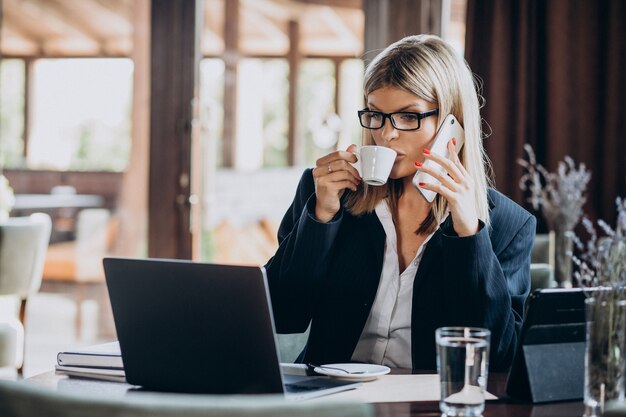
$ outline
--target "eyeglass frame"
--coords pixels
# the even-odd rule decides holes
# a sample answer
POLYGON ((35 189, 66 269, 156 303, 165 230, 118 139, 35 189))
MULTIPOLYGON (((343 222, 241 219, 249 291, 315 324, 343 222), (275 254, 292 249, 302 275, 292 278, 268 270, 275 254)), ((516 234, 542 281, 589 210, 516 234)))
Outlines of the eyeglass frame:
POLYGON ((407 112, 407 111, 387 113, 365 109, 360 110, 357 112, 358 114, 359 121, 362 127, 371 130, 376 130, 381 129, 385 126, 386 119, 389 119, 393 127, 398 130, 403 131, 413 131, 421 129, 421 120, 430 116, 439 114, 439 108, 433 109, 423 112, 407 112), (407 114, 416 115, 418 123, 418 127, 410 129, 405 129, 397 127, 394 121, 393 116, 397 114, 407 114), (381 126, 376 128, 369 127, 364 125, 361 118, 363 113, 377 113, 383 117, 381 126))

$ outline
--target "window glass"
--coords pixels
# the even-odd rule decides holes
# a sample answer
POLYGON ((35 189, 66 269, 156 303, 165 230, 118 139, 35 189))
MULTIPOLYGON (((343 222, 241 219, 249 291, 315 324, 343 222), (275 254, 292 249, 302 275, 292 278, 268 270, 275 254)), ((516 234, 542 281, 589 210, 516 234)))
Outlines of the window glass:
POLYGON ((23 138, 24 130, 24 102, 25 86, 24 82, 25 72, 25 64, 23 60, 19 59, 4 59, 0 61, 0 167, 9 168, 18 168, 24 164, 24 142, 23 138))
POLYGON ((264 150, 263 167, 272 167, 287 166, 288 162, 287 156, 288 144, 288 77, 289 67, 287 61, 283 59, 268 59, 263 61, 262 67, 263 79, 261 85, 263 89, 263 98, 262 102, 263 110, 263 136, 264 150))
POLYGON ((341 122, 341 131, 339 138, 338 149, 344 150, 351 144, 361 145, 362 129, 357 117, 357 111, 364 107, 363 90, 363 81, 364 65, 362 59, 348 59, 343 61, 340 67, 340 78, 341 82, 339 102, 341 122))
POLYGON ((464 54, 466 23, 466 16, 467 0, 450 0, 448 8, 445 8, 442 18, 442 22, 443 32, 442 37, 447 41, 462 55, 464 54))
POLYGON ((133 65, 130 59, 99 58, 95 59, 39 59, 34 63, 33 78, 32 116, 28 144, 28 167, 38 169, 79 170, 102 170, 121 171, 127 166, 131 140, 131 121, 133 65))
POLYGON ((202 126, 202 132, 203 148, 207 151, 205 154, 206 162, 211 166, 222 166, 222 153, 223 121, 224 113, 223 108, 224 86, 224 73, 225 69, 224 60, 217 58, 206 58, 201 60, 200 65, 200 84, 199 89, 200 93, 201 109, 200 115, 202 126))
POLYGON ((334 102, 335 90, 335 67, 332 61, 328 59, 306 59, 301 62, 298 86, 299 90, 298 99, 298 140, 302 140, 305 152, 305 165, 312 165, 318 158, 335 149, 341 131, 342 121, 336 113, 334 102))

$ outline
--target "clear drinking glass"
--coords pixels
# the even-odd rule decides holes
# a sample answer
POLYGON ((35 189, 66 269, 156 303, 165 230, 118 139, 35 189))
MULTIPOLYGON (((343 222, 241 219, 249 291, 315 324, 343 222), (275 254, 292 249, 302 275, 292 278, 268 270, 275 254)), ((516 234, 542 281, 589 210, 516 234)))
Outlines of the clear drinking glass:
POLYGON ((625 395, 624 378, 626 343, 626 301, 619 298, 618 290, 599 290, 594 297, 585 299, 587 328, 586 334, 585 371, 585 386, 584 391, 585 417, 598 417, 602 415, 605 403, 609 401, 623 401, 625 395))
POLYGON ((490 331, 482 328, 460 327, 443 327, 436 330, 437 358, 437 366, 440 379, 440 410, 447 416, 481 416, 484 410, 485 394, 488 375, 488 369, 490 338, 490 331))

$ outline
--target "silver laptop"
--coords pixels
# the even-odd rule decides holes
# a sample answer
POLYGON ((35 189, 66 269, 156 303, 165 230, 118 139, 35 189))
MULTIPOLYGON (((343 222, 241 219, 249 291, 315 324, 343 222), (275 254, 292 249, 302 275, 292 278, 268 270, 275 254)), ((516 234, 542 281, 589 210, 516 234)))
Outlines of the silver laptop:
POLYGON ((289 398, 310 398, 355 388, 359 383, 329 379, 325 377, 286 375, 281 374, 270 300, 264 268, 258 267, 211 264, 177 260, 113 258, 104 258, 103 265, 127 381, 149 390, 176 392, 226 394, 283 393, 289 398))

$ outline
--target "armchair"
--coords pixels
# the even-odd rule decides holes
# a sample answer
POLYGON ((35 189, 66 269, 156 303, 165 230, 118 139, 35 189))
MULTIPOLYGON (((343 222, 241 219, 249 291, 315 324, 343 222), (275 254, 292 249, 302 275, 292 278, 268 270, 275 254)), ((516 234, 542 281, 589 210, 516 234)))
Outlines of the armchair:
POLYGON ((19 312, 17 316, 19 320, 15 319, 15 308, 12 314, 6 311, 2 312, 5 316, 0 316, 0 362, 0 366, 15 366, 21 374, 23 363, 24 341, 24 326, 28 297, 40 290, 44 260, 51 233, 51 218, 45 213, 36 213, 26 217, 18 217, 10 218, 0 224, 0 306, 6 307, 10 304, 11 298, 19 300, 19 312))

